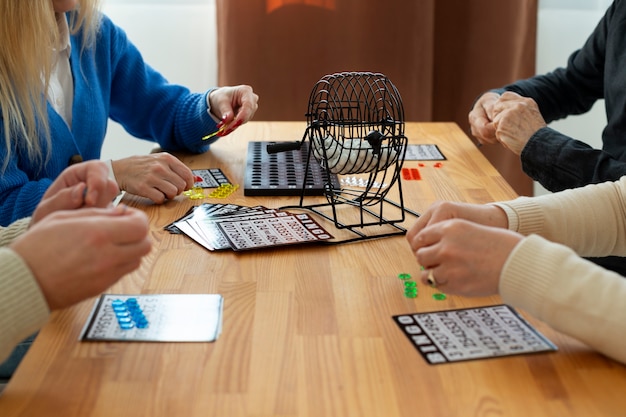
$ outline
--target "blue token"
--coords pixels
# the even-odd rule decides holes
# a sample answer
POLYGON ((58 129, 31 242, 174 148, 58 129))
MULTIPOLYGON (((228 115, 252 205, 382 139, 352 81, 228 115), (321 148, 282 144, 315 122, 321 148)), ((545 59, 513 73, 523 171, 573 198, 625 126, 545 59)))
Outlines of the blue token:
POLYGON ((121 329, 126 330, 132 329, 134 326, 133 322, 128 322, 130 323, 119 323, 121 329))

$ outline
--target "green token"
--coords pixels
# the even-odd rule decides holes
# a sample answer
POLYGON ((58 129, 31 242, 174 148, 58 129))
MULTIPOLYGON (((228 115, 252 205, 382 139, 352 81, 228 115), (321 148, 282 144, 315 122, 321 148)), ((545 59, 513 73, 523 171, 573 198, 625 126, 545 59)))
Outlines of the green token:
POLYGON ((406 281, 404 282, 405 288, 415 288, 416 286, 416 282, 412 281, 406 281))
POLYGON ((398 273, 398 278, 402 280, 407 280, 411 279, 411 275, 407 273, 400 273, 399 275, 398 273))
POLYGON ((436 293, 432 295, 433 299, 438 300, 445 300, 447 298, 445 294, 443 293, 436 293))
POLYGON ((417 296, 417 292, 405 291, 405 293, 404 295, 409 298, 416 298, 417 296))

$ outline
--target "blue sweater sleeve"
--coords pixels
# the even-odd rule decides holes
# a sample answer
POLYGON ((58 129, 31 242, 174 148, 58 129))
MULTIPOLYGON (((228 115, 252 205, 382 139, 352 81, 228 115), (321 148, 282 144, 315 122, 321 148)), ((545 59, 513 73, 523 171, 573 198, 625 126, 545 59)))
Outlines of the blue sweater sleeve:
MULTIPOLYGON (((129 133, 136 137, 157 142, 164 150, 179 151, 187 151, 198 153, 206 151, 210 142, 204 141, 200 138, 216 130, 216 123, 207 112, 206 92, 192 93, 185 87, 169 83, 162 75, 145 62, 136 47, 131 43, 122 29, 114 25, 108 18, 104 17, 102 28, 103 34, 97 48, 110 52, 109 62, 98 62, 98 70, 101 71, 101 66, 110 65, 110 117, 121 124, 129 133)), ((101 53, 97 53, 98 57, 102 58, 101 53)))
MULTIPOLYGON (((34 211, 46 191, 52 182, 54 177, 67 165, 67 161, 53 160, 44 156, 41 159, 32 160, 23 155, 24 151, 13 149, 9 157, 7 157, 7 149, 4 145, 0 147, 0 161, 6 161, 6 167, 2 167, 0 173, 0 225, 6 226, 19 219, 30 216, 34 211)), ((0 136, 4 133, 0 124, 0 136)), ((44 145, 44 155, 46 151, 44 145)))
POLYGON ((30 181, 24 172, 17 169, 7 170, 2 177, 2 183, 0 195, 0 200, 2 203, 0 206, 0 225, 7 226, 16 220, 30 216, 34 211, 42 197, 52 182, 49 178, 43 178, 34 181, 30 181))

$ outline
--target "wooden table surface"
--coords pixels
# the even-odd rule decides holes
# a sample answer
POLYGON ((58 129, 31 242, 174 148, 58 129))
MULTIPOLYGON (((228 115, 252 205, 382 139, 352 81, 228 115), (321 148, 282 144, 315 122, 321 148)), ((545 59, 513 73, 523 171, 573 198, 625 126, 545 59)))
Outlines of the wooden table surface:
MULTIPOLYGON (((498 297, 472 299, 452 296, 441 302, 432 299, 433 289, 421 285, 418 298, 405 298, 397 273, 405 272, 417 277, 420 270, 403 235, 338 246, 306 246, 247 252, 209 252, 186 237, 165 232, 162 227, 183 215, 193 205, 210 202, 277 207, 298 203, 300 197, 244 197, 243 190, 247 142, 261 140, 300 141, 307 124, 294 122, 251 122, 216 143, 207 155, 180 155, 191 168, 221 168, 231 181, 242 186, 234 195, 222 200, 191 200, 183 195, 158 207, 145 200, 127 195, 125 203, 143 208, 150 218, 153 249, 137 271, 125 277, 107 292, 120 294, 159 293, 218 293, 224 296, 223 333, 216 343, 85 343, 77 340, 94 302, 94 298, 52 316, 0 398, 0 416, 187 416, 296 416, 300 417, 361 416, 626 416, 626 367, 604 357, 524 313, 529 322, 559 347, 557 352, 429 366, 391 319, 393 315, 500 304, 498 297)), ((513 190, 456 125, 449 123, 406 123, 406 135, 411 143, 437 144, 447 159, 439 168, 429 161, 419 168, 422 180, 402 181, 405 206, 421 213, 434 200, 443 199, 480 203, 515 198, 513 190)), ((404 167, 418 167, 417 161, 405 161, 404 167)), ((404 224, 408 228, 416 219, 409 215, 404 224)))

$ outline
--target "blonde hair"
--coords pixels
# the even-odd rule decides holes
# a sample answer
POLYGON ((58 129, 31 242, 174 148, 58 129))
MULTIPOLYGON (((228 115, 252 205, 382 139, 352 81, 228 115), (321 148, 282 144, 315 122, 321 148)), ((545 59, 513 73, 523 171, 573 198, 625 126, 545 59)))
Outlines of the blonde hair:
MULTIPOLYGON (((59 45, 60 40, 52 0, 1 0, 0 5, 0 69, 0 113, 4 129, 4 137, 7 153, 2 170, 6 169, 11 152, 24 149, 31 160, 44 161, 42 140, 50 147, 50 133, 47 112, 46 95, 52 69, 52 50, 59 45)), ((68 13, 70 33, 75 34, 82 30, 83 50, 94 45, 100 25, 99 0, 78 0, 76 9, 68 13)))

